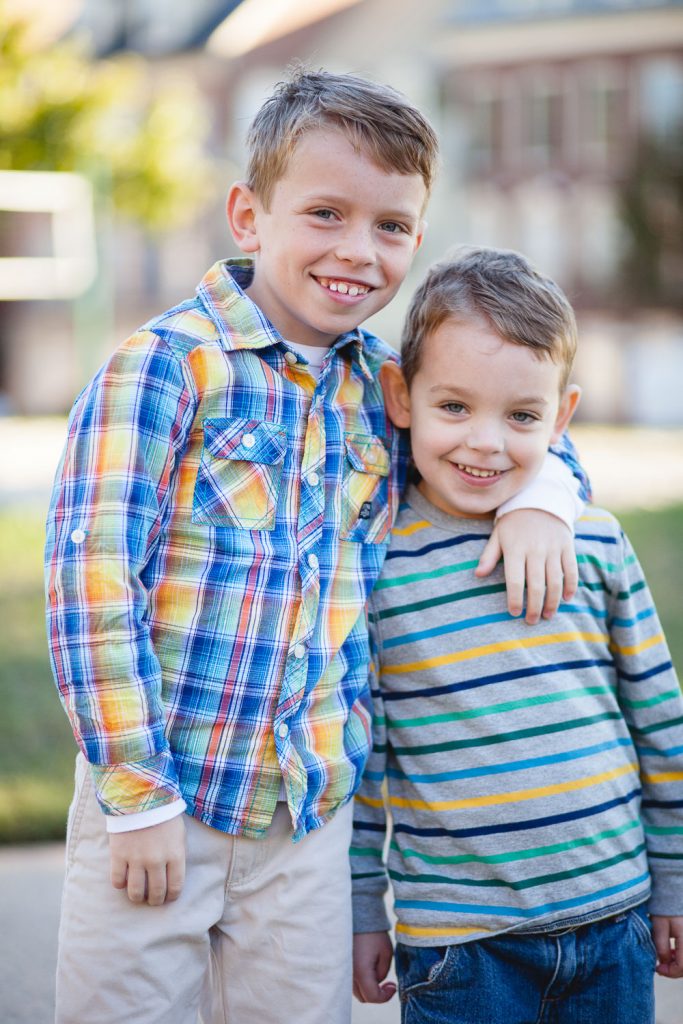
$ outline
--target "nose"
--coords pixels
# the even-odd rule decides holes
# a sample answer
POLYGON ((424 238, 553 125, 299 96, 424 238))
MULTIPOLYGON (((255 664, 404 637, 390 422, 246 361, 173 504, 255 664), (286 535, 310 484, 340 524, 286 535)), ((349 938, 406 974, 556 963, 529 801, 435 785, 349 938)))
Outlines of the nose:
POLYGON ((335 251, 336 257, 341 261, 357 265, 366 265, 373 264, 376 260, 376 254, 371 225, 356 222, 346 225, 345 230, 338 236, 335 251))
POLYGON ((475 419, 471 424, 467 439, 467 446, 474 451, 486 454, 498 453, 504 450, 505 445, 503 433, 498 424, 491 419, 475 419))

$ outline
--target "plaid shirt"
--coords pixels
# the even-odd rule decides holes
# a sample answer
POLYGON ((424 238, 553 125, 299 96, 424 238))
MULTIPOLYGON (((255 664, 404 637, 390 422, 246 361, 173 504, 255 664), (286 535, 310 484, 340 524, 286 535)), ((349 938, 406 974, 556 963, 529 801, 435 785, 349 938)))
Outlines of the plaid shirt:
POLYGON ((192 815, 228 833, 259 836, 270 823, 283 779, 297 838, 323 823, 356 790, 369 748, 371 725, 365 602, 382 565, 404 473, 406 449, 386 418, 377 370, 395 352, 361 329, 339 337, 326 356, 318 383, 245 293, 252 271, 248 260, 215 264, 200 284, 195 297, 147 324, 120 347, 76 401, 50 508, 46 552, 49 637, 54 674, 77 740, 92 767, 101 807, 111 815, 149 810, 183 796, 192 815))

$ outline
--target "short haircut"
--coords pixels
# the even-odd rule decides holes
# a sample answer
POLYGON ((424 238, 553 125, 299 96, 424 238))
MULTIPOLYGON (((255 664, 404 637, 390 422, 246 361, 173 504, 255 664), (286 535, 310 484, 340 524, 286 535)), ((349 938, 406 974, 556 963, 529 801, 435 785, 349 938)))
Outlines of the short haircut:
POLYGON ((363 152, 387 172, 421 175, 429 195, 435 174, 438 157, 438 142, 434 130, 427 120, 407 98, 390 87, 350 74, 334 74, 324 71, 311 72, 301 67, 292 67, 286 80, 280 82, 258 111, 248 131, 247 140, 249 155, 247 183, 268 210, 274 185, 284 174, 295 147, 303 134, 314 128, 334 128, 341 131, 358 152, 363 152))
POLYGON ((480 247, 460 247, 448 258, 433 265, 412 298, 403 328, 401 350, 403 371, 409 385, 419 368, 424 339, 448 319, 464 323, 483 317, 501 337, 510 342, 530 347, 542 356, 547 356, 561 367, 560 390, 566 386, 576 352, 577 330, 574 310, 560 287, 551 279, 539 273, 523 255, 514 251, 480 247))

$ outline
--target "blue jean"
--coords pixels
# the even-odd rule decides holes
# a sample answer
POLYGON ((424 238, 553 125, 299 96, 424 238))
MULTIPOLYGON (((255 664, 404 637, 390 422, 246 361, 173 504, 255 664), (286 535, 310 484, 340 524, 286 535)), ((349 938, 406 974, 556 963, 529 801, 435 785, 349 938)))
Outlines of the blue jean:
POLYGON ((532 935, 512 934, 447 947, 415 947, 397 943, 396 962, 403 1024, 654 1024, 654 972, 656 957, 649 918, 642 906, 620 914, 567 931, 532 935))

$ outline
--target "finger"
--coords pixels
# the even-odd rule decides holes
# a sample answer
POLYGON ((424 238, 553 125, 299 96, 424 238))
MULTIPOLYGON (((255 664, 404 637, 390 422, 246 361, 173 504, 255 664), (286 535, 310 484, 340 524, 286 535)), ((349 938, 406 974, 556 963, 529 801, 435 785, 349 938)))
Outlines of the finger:
POLYGON ((563 594, 563 577, 562 566, 560 558, 551 558, 549 555, 546 565, 546 582, 545 597, 542 614, 544 618, 548 619, 555 615, 559 607, 563 594))
POLYGON ((511 616, 516 617, 522 613, 524 593, 524 562, 515 556, 509 555, 504 561, 504 570, 506 585, 508 610, 511 616))
POLYGON ((165 902, 167 890, 167 868, 165 863, 148 868, 147 873, 147 901, 150 906, 160 906, 165 902))
POLYGON ((668 965, 672 957, 672 953, 670 941, 670 932, 669 921, 667 917, 652 916, 652 930, 653 938, 660 966, 668 965))
POLYGON ((534 554, 528 557, 526 563, 526 613, 525 620, 527 624, 535 624, 539 621, 542 611, 544 602, 546 585, 546 568, 545 557, 534 554))
POLYGON ((393 997, 397 990, 397 985, 393 982, 386 982, 379 986, 380 997, 377 1002, 387 1002, 393 997))
POLYGON ((127 890, 128 897, 130 901, 137 904, 143 903, 145 899, 146 875, 144 868, 137 866, 129 865, 128 869, 127 890))
POLYGON ((117 889, 121 890, 126 888, 127 884, 127 873, 128 867, 127 863, 124 859, 112 856, 110 863, 110 877, 112 886, 117 889))
POLYGON ((166 902, 172 902, 177 900, 183 888, 185 879, 185 858, 183 855, 181 858, 175 859, 170 862, 167 867, 167 875, 166 902))
POLYGON ((475 576, 480 577, 489 575, 495 568, 502 556, 502 550, 499 542, 497 530, 494 529, 482 552, 478 565, 475 571, 475 576))
POLYGON ((572 543, 566 546, 562 551, 561 560, 563 574, 564 578, 563 595, 564 600, 571 600, 575 595, 578 588, 578 568, 574 544, 572 539, 572 543))

